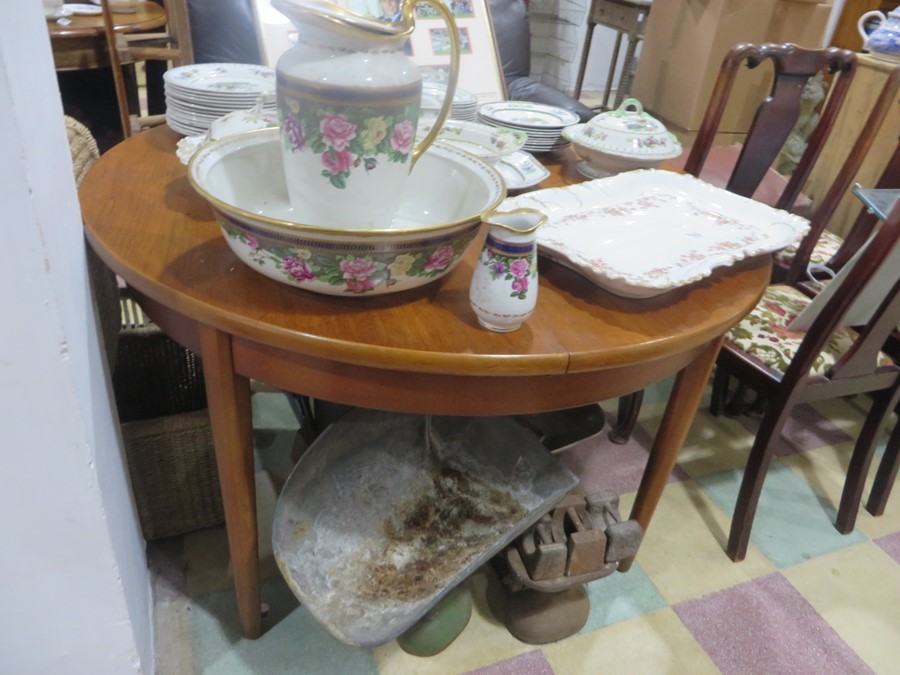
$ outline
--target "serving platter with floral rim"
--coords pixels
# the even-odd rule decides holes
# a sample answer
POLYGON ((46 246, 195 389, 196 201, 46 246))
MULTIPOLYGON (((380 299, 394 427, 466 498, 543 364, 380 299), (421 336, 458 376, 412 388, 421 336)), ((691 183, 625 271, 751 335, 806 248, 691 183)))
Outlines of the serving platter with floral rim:
MULTIPOLYGON (((495 161, 503 156, 520 150, 525 144, 528 137, 524 132, 507 128, 495 127, 475 122, 456 120, 446 120, 439 132, 436 140, 456 147, 487 161, 495 161)), ((417 141, 425 137, 431 130, 434 122, 420 121, 416 131, 417 141)))
POLYGON ((652 297, 703 279, 716 269, 755 255, 774 252, 799 240, 810 228, 806 219, 735 194, 689 175, 648 168, 566 187, 541 190, 506 199, 499 208, 503 210, 524 207, 535 208, 547 214, 549 220, 537 233, 539 253, 579 272, 610 292, 632 298, 652 297))

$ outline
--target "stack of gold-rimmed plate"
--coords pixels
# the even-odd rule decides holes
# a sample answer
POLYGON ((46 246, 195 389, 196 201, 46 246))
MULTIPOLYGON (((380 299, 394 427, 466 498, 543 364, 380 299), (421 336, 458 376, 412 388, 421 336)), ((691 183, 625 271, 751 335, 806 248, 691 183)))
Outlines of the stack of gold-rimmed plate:
MULTIPOLYGON (((476 121, 478 101, 476 96, 467 91, 457 88, 454 93, 449 118, 465 121, 476 121)), ((422 111, 427 112, 436 112, 440 110, 447 91, 444 85, 432 83, 424 83, 422 91, 422 111)))
POLYGON ((503 101, 483 104, 478 109, 478 121, 497 127, 504 127, 524 131, 529 137, 523 149, 532 152, 547 152, 566 147, 569 143, 561 134, 566 127, 579 123, 580 119, 575 113, 559 107, 523 101, 503 101))
POLYGON ((252 108, 261 96, 265 97, 264 108, 275 111, 275 72, 273 68, 254 64, 215 63, 190 65, 173 68, 164 73, 164 82, 166 101, 166 121, 173 130, 189 136, 205 134, 213 121, 232 111, 252 108))

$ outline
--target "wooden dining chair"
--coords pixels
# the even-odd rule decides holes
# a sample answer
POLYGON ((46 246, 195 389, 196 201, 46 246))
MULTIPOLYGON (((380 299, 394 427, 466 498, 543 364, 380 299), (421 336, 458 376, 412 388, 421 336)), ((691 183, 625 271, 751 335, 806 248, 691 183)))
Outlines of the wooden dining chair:
POLYGON ((773 81, 768 95, 759 104, 741 145, 741 149, 723 187, 742 196, 751 197, 774 165, 800 118, 804 89, 820 72, 831 77, 830 90, 820 113, 818 122, 806 140, 806 147, 779 196, 772 205, 780 209, 791 210, 796 203, 834 125, 838 113, 846 98, 857 64, 855 52, 834 47, 819 49, 806 49, 793 44, 759 44, 743 43, 731 48, 723 60, 705 114, 684 166, 685 172, 699 177, 713 149, 722 118, 738 76, 743 68, 755 69, 767 63, 771 64, 773 81))
POLYGON ((165 115, 144 115, 130 109, 126 80, 122 68, 141 61, 169 61, 175 66, 190 64, 194 62, 190 25, 186 0, 164 0, 167 22, 164 32, 122 34, 115 31, 113 12, 109 0, 100 0, 104 24, 104 34, 114 81, 121 125, 124 138, 130 137, 133 133, 165 122, 165 115))
POLYGON ((722 412, 732 379, 746 384, 763 395, 766 404, 747 463, 734 513, 726 552, 735 562, 744 558, 764 479, 785 423, 797 404, 857 394, 868 394, 873 399, 851 457, 835 524, 842 534, 853 530, 874 448, 889 415, 900 399, 900 366, 882 350, 900 320, 900 250, 894 252, 900 233, 900 208, 895 208, 870 241, 824 292, 812 299, 793 286, 771 285, 757 306, 740 324, 727 333, 717 361, 710 408, 714 415, 722 412), (797 325, 798 317, 807 319, 808 329, 797 325))
MULTIPOLYGON (((767 203, 776 208, 792 211, 805 199, 802 190, 829 136, 845 99, 856 68, 856 57, 853 52, 832 47, 824 49, 805 49, 792 44, 739 44, 731 49, 724 59, 698 134, 683 166, 684 172, 715 182, 706 171, 706 161, 718 151, 717 162, 726 157, 728 166, 717 171, 720 186, 748 198, 759 197, 758 190, 766 182, 767 203), (715 146, 714 142, 732 90, 742 68, 756 69, 764 63, 771 63, 773 80, 768 96, 760 102, 742 144, 736 153, 732 147, 715 146), (805 86, 821 72, 832 76, 830 92, 822 108, 819 121, 807 139, 807 145, 790 177, 772 181, 773 167, 798 121, 805 86)), ((837 173, 824 198, 812 208, 810 237, 814 243, 825 229, 841 199, 847 192, 893 101, 900 83, 900 71, 889 77, 848 157, 837 173)), ((629 439, 641 408, 643 392, 639 391, 619 399, 618 419, 608 435, 614 443, 625 443, 629 439)), ((801 257, 810 255, 812 246, 805 241, 783 258, 785 270, 794 265, 805 268, 801 257)), ((776 262, 776 279, 786 277, 786 272, 779 272, 776 262)))

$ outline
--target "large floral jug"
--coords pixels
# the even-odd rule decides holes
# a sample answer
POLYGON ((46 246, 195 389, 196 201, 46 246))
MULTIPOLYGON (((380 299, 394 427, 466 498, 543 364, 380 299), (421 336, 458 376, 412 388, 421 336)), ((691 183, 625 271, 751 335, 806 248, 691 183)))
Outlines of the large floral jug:
POLYGON ((450 111, 458 74, 459 52, 457 32, 451 11, 441 0, 403 0, 398 21, 385 21, 361 16, 324 0, 273 0, 272 5, 291 19, 298 31, 298 43, 281 56, 276 66, 278 103, 285 179, 297 222, 346 229, 388 229, 399 208, 406 180, 416 160, 433 141, 450 111), (446 22, 451 56, 446 98, 431 132, 416 145, 416 129, 420 112, 422 80, 418 69, 403 49, 414 27, 414 7, 422 2, 432 5, 446 22))

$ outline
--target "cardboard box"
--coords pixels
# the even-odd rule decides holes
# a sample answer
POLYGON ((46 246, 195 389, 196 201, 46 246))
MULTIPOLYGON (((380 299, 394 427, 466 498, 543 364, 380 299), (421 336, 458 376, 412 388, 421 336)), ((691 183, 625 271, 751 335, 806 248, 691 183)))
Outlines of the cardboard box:
MULTIPOLYGON (((832 5, 831 0, 812 2, 800 0, 655 0, 650 13, 631 95, 640 100, 647 110, 667 123, 688 131, 696 131, 699 127, 723 58, 730 48, 741 42, 792 42, 811 48, 820 47, 832 5)), ((746 131, 755 108, 746 102, 762 100, 770 85, 770 74, 762 68, 740 73, 720 130, 731 133, 746 131)))

